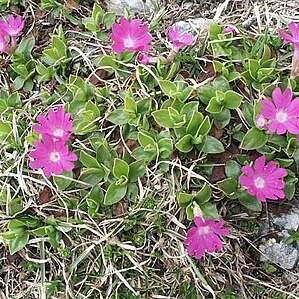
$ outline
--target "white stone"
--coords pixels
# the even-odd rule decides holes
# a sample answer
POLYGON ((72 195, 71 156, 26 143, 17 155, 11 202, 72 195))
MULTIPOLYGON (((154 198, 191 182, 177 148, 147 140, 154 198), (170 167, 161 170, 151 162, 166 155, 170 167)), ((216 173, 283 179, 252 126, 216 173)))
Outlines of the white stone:
POLYGON ((270 260, 270 261, 275 263, 286 269, 293 269, 297 263, 299 256, 298 250, 291 245, 288 245, 282 242, 277 243, 275 239, 273 239, 273 238, 263 242, 263 244, 259 246, 260 251, 264 254, 261 254, 260 259, 263 262, 270 260))
POLYGON ((108 0, 106 1, 107 7, 107 11, 111 12, 115 12, 116 14, 123 15, 126 8, 127 9, 134 14, 136 12, 141 13, 148 13, 153 11, 155 7, 152 0, 108 0))
POLYGON ((279 216, 274 216, 272 220, 275 225, 279 226, 280 229, 285 230, 297 230, 299 227, 299 209, 297 208, 293 208, 287 213, 282 215, 278 217, 279 216))
POLYGON ((212 19, 202 18, 191 18, 193 19, 188 19, 185 21, 180 21, 175 23, 176 26, 183 32, 188 32, 199 35, 200 36, 204 36, 208 32, 210 25, 213 20, 212 19))

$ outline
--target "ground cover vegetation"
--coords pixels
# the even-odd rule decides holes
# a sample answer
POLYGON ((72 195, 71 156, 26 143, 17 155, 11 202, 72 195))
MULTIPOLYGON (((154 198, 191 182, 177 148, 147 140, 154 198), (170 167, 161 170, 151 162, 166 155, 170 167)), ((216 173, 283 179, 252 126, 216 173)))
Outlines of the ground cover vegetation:
MULTIPOLYGON (((166 10, 158 9, 151 17, 142 18, 127 11, 122 17, 108 11, 99 3, 79 3, 72 1, 43 0, 37 3, 1 0, 0 43, 1 65, 0 122, 1 157, 0 162, 1 247, 3 268, 0 275, 0 294, 6 298, 239 298, 268 294, 266 298, 288 295, 297 298, 296 293, 284 285, 273 286, 277 264, 260 266, 253 241, 258 235, 259 227, 258 220, 268 206, 294 200, 299 162, 299 80, 299 24, 287 21, 279 30, 264 26, 256 36, 235 25, 212 22, 205 37, 200 38, 194 30, 185 31, 176 24, 163 27, 166 10), (242 241, 252 245, 252 250, 241 256, 242 241), (243 265, 255 265, 254 270, 247 266, 239 273, 239 258, 243 265), (241 283, 242 277, 248 279, 248 284, 241 283)), ((297 242, 299 238, 292 232, 287 242, 297 242)))

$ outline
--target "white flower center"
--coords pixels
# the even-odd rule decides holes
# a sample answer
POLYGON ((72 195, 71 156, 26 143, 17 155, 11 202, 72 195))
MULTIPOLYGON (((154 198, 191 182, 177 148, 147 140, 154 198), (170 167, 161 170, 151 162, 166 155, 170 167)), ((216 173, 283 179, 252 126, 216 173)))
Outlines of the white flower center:
POLYGON ((199 231, 200 236, 201 235, 207 234, 210 230, 210 228, 206 226, 204 227, 199 228, 198 233, 199 231))
POLYGON ((17 35, 19 31, 19 29, 17 28, 10 28, 10 32, 9 32, 11 36, 17 35))
POLYGON ((265 180, 263 178, 259 177, 257 177, 254 181, 255 187, 261 189, 259 188, 264 188, 265 186, 265 180))
POLYGON ((56 128, 53 132, 53 135, 56 137, 62 137, 64 132, 64 130, 59 128, 57 130, 56 128))
POLYGON ((124 39, 124 46, 128 48, 132 47, 134 44, 134 42, 132 38, 128 37, 124 39))
POLYGON ((285 123, 283 122, 287 121, 288 117, 288 114, 282 110, 280 111, 278 111, 276 115, 276 120, 280 123, 285 123))
POLYGON ((262 116, 258 117, 256 120, 258 128, 259 127, 264 127, 266 124, 266 119, 262 116))
POLYGON ((61 158, 60 153, 58 152, 51 152, 50 156, 50 160, 53 162, 58 162, 61 158))

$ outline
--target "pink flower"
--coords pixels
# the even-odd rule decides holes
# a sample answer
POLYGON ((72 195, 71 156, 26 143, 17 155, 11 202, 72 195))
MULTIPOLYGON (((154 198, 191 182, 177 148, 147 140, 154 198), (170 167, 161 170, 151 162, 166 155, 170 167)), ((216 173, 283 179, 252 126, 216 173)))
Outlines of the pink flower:
POLYGON ((175 25, 174 25, 170 27, 168 31, 168 35, 173 45, 173 49, 176 53, 177 52, 183 47, 191 45, 195 41, 195 37, 191 34, 187 33, 181 33, 179 27, 178 27, 175 25))
POLYGON ((294 47, 294 53, 292 61, 292 65, 291 78, 295 78, 298 75, 299 71, 299 24, 297 23, 291 22, 289 25, 289 29, 291 33, 291 35, 280 29, 281 30, 278 30, 279 35, 287 42, 293 43, 294 47))
POLYGON ((147 51, 152 48, 148 45, 153 39, 149 32, 148 25, 141 23, 141 19, 135 19, 129 22, 126 18, 122 17, 119 24, 115 23, 112 27, 112 31, 111 38, 114 42, 112 48, 116 53, 120 53, 124 51, 128 51, 132 52, 139 51, 147 51))
POLYGON ((223 33, 235 33, 236 31, 235 27, 234 27, 230 25, 229 25, 225 27, 223 31, 223 33))
POLYGON ((271 132, 275 132, 279 135, 283 134, 287 131, 293 134, 299 134, 299 98, 292 99, 292 90, 288 87, 283 94, 280 88, 275 88, 272 94, 273 103, 270 99, 265 99, 261 101, 262 106, 261 113, 265 118, 269 119, 269 123, 268 130, 271 132))
POLYGON ((276 200, 285 198, 285 194, 283 190, 285 186, 285 183, 282 178, 287 176, 287 171, 283 168, 279 168, 273 160, 266 164, 266 157, 262 156, 255 160, 253 168, 247 165, 242 167, 242 174, 239 179, 240 184, 247 189, 247 191, 250 195, 255 196, 259 201, 264 202, 268 199, 276 200))
POLYGON ((9 47, 9 43, 8 42, 5 38, 5 36, 1 34, 1 31, 0 34, 0 54, 5 53, 7 53, 9 47))
POLYGON ((17 16, 15 17, 12 15, 10 15, 7 20, 7 21, 2 20, 1 22, 0 20, 0 31, 1 31, 6 35, 10 36, 12 40, 12 44, 15 44, 16 40, 16 38, 22 34, 22 31, 25 25, 25 23, 22 17, 21 16, 17 16))
POLYGON ((70 118, 70 114, 65 112, 62 106, 59 106, 56 112, 52 109, 49 110, 48 118, 42 115, 38 116, 37 119, 41 125, 37 125, 33 126, 34 131, 41 134, 43 136, 48 135, 55 141, 66 141, 69 139, 71 130, 74 122, 70 118))
POLYGON ((205 220, 200 217, 195 217, 194 222, 196 226, 192 227, 187 233, 187 238, 183 243, 187 245, 187 251, 190 256, 194 256, 196 259, 200 259, 204 256, 205 252, 212 253, 216 251, 221 251, 223 248, 223 244, 220 236, 228 236, 230 232, 228 229, 222 228, 226 221, 222 220, 216 223, 213 219, 205 220))
POLYGON ((44 136, 44 142, 39 141, 35 141, 35 150, 30 153, 29 157, 36 159, 28 164, 32 169, 36 169, 43 168, 45 176, 49 178, 52 174, 59 175, 63 173, 64 170, 69 172, 73 170, 74 166, 72 162, 77 160, 77 156, 72 152, 68 148, 63 141, 54 142, 49 136, 44 136))
POLYGON ((140 53, 142 54, 139 54, 137 58, 138 62, 146 65, 149 64, 155 64, 157 61, 157 57, 153 57, 146 54, 144 53, 140 53))
POLYGON ((268 125, 268 121, 262 114, 258 114, 255 119, 256 126, 261 129, 267 129, 268 125))
POLYGON ((292 21, 289 25, 289 29, 291 33, 291 35, 286 33, 286 32, 280 29, 281 30, 278 30, 279 35, 287 42, 293 43, 295 47, 298 51, 299 49, 299 24, 297 24, 293 22, 292 21))

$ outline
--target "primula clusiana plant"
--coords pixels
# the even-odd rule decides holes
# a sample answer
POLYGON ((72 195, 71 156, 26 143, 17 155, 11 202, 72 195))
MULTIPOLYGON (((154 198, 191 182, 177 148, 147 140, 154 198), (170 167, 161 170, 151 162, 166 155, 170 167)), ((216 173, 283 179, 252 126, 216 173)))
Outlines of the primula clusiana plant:
POLYGON ((142 54, 139 54, 137 60, 138 58, 138 62, 146 65, 149 64, 155 64, 157 61, 157 57, 153 57, 148 55, 144 53, 140 53, 142 54))
POLYGON ((1 34, 1 31, 0 34, 0 54, 5 53, 7 53, 9 46, 9 44, 4 35, 1 34))
POLYGON ((59 175, 65 171, 69 172, 73 170, 74 166, 73 161, 77 161, 77 156, 69 150, 68 146, 62 141, 54 142, 50 136, 44 136, 43 142, 39 141, 35 141, 35 150, 30 153, 30 157, 34 159, 34 161, 30 162, 30 167, 33 169, 37 169, 42 168, 46 177, 49 178, 52 174, 59 175))
POLYGON ((260 202, 266 202, 266 199, 276 200, 285 198, 284 188, 286 183, 282 179, 288 175, 286 169, 278 167, 276 163, 273 161, 266 163, 266 156, 262 156, 255 160, 253 167, 247 165, 242 167, 242 174, 239 179, 241 185, 246 188, 247 192, 251 195, 256 197, 260 202))
POLYGON ((47 135, 51 137, 55 141, 57 140, 65 142, 69 140, 72 127, 73 127, 73 122, 70 118, 70 113, 65 113, 65 112, 62 106, 59 106, 55 112, 54 109, 50 109, 48 114, 48 118, 42 115, 38 115, 37 119, 41 124, 33 126, 34 131, 42 135, 43 137, 47 135))
MULTIPOLYGON (((187 10, 154 9, 150 17, 145 10, 136 13, 126 10, 124 17, 105 10, 102 1, 38 1, 0 0, 1 21, 0 26, 0 165, 1 247, 17 257, 5 265, 7 259, 1 259, 3 275, 12 281, 0 281, 0 287, 12 298, 37 294, 47 297, 110 298, 191 298, 230 297, 230 291, 240 294, 239 281, 245 281, 242 295, 251 299, 252 278, 248 284, 244 277, 267 278, 276 274, 264 272, 261 260, 256 259, 255 246, 248 250, 248 243, 256 244, 265 214, 290 205, 298 192, 299 146, 299 78, 289 78, 294 43, 295 50, 292 77, 296 75, 297 58, 299 51, 298 24, 290 23, 290 33, 274 30, 276 18, 269 18, 270 28, 264 28, 264 17, 257 24, 250 22, 247 27, 227 15, 228 26, 189 19, 190 6, 187 10), (25 288, 14 274, 18 271, 24 273, 25 288), (9 12, 25 12, 22 17, 9 12), (170 273, 175 273, 175 278, 169 283, 170 273), (19 292, 10 295, 14 286, 19 292), (243 267, 246 260, 253 266, 243 267), (242 269, 246 269, 246 275, 242 277, 242 269), (31 261, 41 261, 40 266, 31 261)), ((222 13, 229 13, 238 1, 232 2, 222 13)), ((273 279, 262 286, 280 282, 273 279)))
POLYGON ((18 37, 22 34, 22 31, 25 25, 25 23, 22 17, 18 16, 14 17, 15 16, 10 15, 7 20, 0 20, 0 54, 3 53, 7 53, 7 52, 9 48, 9 40, 11 41, 11 45, 15 45, 18 37))
POLYGON ((114 52, 119 53, 126 51, 134 52, 137 51, 148 51, 152 48, 149 44, 153 39, 149 32, 148 26, 147 24, 143 24, 141 19, 135 19, 131 21, 127 20, 126 18, 122 17, 119 24, 114 24, 112 27, 112 31, 111 38, 114 42, 112 48, 114 52))
POLYGON ((65 171, 69 172, 73 170, 74 166, 73 161, 77 161, 77 156, 72 152, 69 149, 66 143, 69 139, 72 130, 73 122, 70 118, 70 114, 65 112, 62 106, 59 106, 55 112, 54 109, 49 109, 48 118, 42 115, 38 116, 37 119, 41 125, 36 125, 32 128, 43 137, 43 142, 35 141, 35 150, 29 154, 32 159, 36 159, 28 165, 33 169, 37 169, 42 168, 46 177, 49 177, 54 174, 59 175, 65 171))
POLYGON ((258 114, 255 119, 256 126, 261 129, 267 129, 268 127, 268 121, 262 114, 258 114))
POLYGON ((16 40, 16 38, 22 34, 22 31, 25 25, 25 23, 22 17, 21 16, 17 16, 15 17, 11 15, 10 15, 7 20, 8 21, 1 20, 0 23, 0 31, 2 31, 4 35, 10 36, 12 39, 12 44, 15 44, 16 40))
POLYGON ((261 111, 261 115, 259 118, 259 121, 261 121, 261 116, 268 120, 267 121, 267 129, 271 132, 275 132, 279 135, 285 134, 287 132, 294 134, 299 134, 299 98, 293 99, 292 90, 288 87, 283 93, 280 88, 275 88, 272 94, 272 101, 268 99, 263 99, 261 102, 262 107, 261 111))
POLYGON ((205 220, 200 216, 194 217, 195 226, 189 229, 186 239, 183 243, 187 245, 187 251, 190 256, 194 256, 196 259, 200 259, 204 256, 205 252, 212 253, 223 250, 223 243, 220 237, 223 236, 228 236, 230 232, 227 228, 223 228, 225 221, 221 219, 217 222, 212 219, 205 220))
POLYGON ((223 33, 235 33, 236 32, 236 28, 233 26, 229 25, 225 27, 223 31, 223 33))
POLYGON ((297 23, 291 22, 289 25, 289 29, 291 34, 289 34, 282 30, 278 30, 279 35, 284 39, 284 41, 291 43, 294 45, 294 51, 292 63, 291 78, 295 78, 299 73, 299 24, 297 23))
POLYGON ((178 52, 181 49, 185 47, 193 44, 195 40, 195 38, 192 34, 181 32, 180 28, 176 25, 174 25, 169 28, 168 33, 169 39, 170 39, 172 43, 172 47, 174 52, 178 52))

